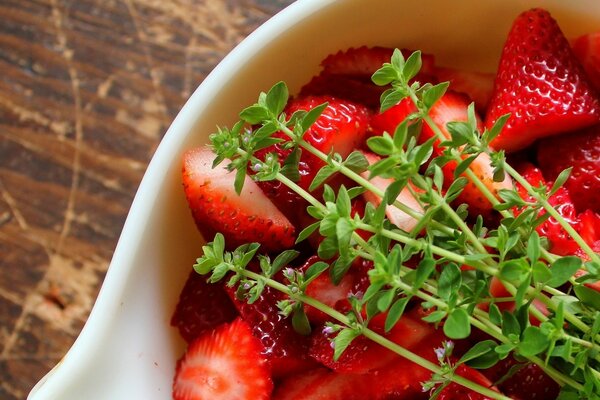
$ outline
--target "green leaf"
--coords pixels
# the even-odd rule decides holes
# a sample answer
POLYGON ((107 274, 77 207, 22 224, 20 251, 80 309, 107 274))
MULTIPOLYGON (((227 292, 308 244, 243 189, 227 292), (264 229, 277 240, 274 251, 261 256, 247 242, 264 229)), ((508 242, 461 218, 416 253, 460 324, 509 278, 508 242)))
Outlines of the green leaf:
POLYGON ((398 79, 398 72, 392 65, 388 64, 383 66, 374 73, 371 78, 372 82, 379 86, 384 86, 398 79))
POLYGON ((246 169, 245 168, 241 168, 236 171, 236 172, 234 184, 234 188, 237 194, 240 195, 243 188, 243 186, 245 182, 246 173, 246 169))
POLYGON ((382 292, 381 298, 380 296, 377 303, 378 310, 381 312, 385 312, 391 305, 395 297, 396 290, 393 288, 382 292))
POLYGON ((349 328, 345 328, 340 331, 339 332, 333 341, 334 347, 334 356, 333 358, 336 362, 339 358, 354 339, 360 335, 358 331, 349 328))
POLYGON ((487 354, 487 353, 494 352, 494 349, 497 344, 492 340, 485 340, 477 343, 466 352, 459 360, 456 364, 468 363, 468 362, 479 358, 487 354))
POLYGON ((446 124, 447 129, 451 136, 452 140, 452 147, 458 147, 466 144, 470 142, 472 138, 473 133, 471 128, 467 122, 457 121, 451 121, 446 124))
POLYGON ((326 262, 322 261, 319 261, 314 263, 305 271, 304 276, 304 284, 308 285, 311 281, 315 279, 322 273, 329 268, 329 266, 326 262))
POLYGON ((406 82, 412 79, 418 73, 422 66, 421 53, 420 51, 415 51, 409 56, 404 65, 402 69, 402 73, 406 82))
POLYGON ((463 177, 458 177, 460 178, 455 179, 450 186, 447 191, 445 198, 447 202, 451 202, 458 197, 468 182, 467 178, 463 177))
POLYGON ((242 120, 252 125, 258 124, 269 119, 269 111, 265 107, 255 104, 243 110, 239 115, 242 120))
POLYGON ((391 64, 394 68, 398 70, 402 70, 404 66, 405 62, 405 60, 404 55, 400 49, 396 48, 395 48, 392 55, 391 60, 391 64))
POLYGON ((367 141, 367 147, 375 153, 381 155, 389 155, 393 153, 394 145, 392 138, 388 135, 381 136, 376 136, 370 137, 367 141))
POLYGON ((389 332, 399 320, 403 314, 407 304, 410 299, 409 297, 404 297, 395 301, 393 305, 390 308, 386 317, 385 326, 385 333, 389 332))
POLYGON ((317 221, 303 229, 299 234, 297 238, 295 243, 299 243, 305 240, 311 235, 318 229, 320 225, 320 221, 317 221))
POLYGON ((313 108, 304 115, 300 122, 302 133, 306 132, 316 121, 320 117, 322 113, 327 107, 329 103, 323 103, 313 108))
POLYGON ((286 250, 279 254, 272 263, 272 269, 270 274, 271 276, 275 274, 292 261, 297 258, 300 253, 298 251, 289 249, 291 250, 286 250))
POLYGON ((447 263, 443 268, 438 281, 438 293, 439 297, 445 300, 450 299, 451 295, 458 293, 458 291, 462 283, 462 279, 460 269, 456 264, 452 263, 447 263))
POLYGON ((419 289, 423 284, 429 277, 435 269, 436 265, 434 258, 426 257, 422 259, 417 267, 415 281, 413 285, 414 289, 419 289))
POLYGON ((568 256, 557 259, 557 260, 551 264, 550 271, 553 277, 545 283, 551 287, 557 287, 562 285, 568 281, 582 265, 582 260, 578 257, 572 256, 568 256))
POLYGON ((541 332, 540 328, 533 326, 528 326, 523 332, 521 340, 517 347, 520 354, 525 357, 529 357, 534 356, 543 352, 548 346, 550 342, 547 336, 541 332))
POLYGON ((380 101, 381 105, 380 108, 380 112, 384 112, 397 104, 402 100, 408 96, 408 93, 400 89, 391 89, 385 91, 382 95, 380 101))
POLYGON ((330 176, 334 174, 336 171, 335 167, 333 167, 328 164, 326 164, 319 170, 310 185, 309 191, 313 191, 322 185, 326 181, 328 180, 330 176))
POLYGON ((406 180, 395 180, 386 188, 385 192, 384 197, 386 204, 390 205, 394 203, 397 199, 400 193, 407 183, 406 180))
POLYGON ((496 138, 501 132, 504 126, 508 120, 511 114, 504 114, 496 120, 491 129, 484 132, 483 139, 488 144, 496 138))
POLYGON ((550 269, 541 261, 536 261, 532 266, 533 278, 535 282, 544 283, 548 282, 552 277, 552 273, 550 269))
POLYGON ((457 166, 454 172, 454 177, 455 179, 462 175, 469 167, 472 163, 478 156, 479 155, 473 155, 469 157, 468 157, 460 162, 457 166))
POLYGON ((556 193, 564 184, 569 177, 572 171, 573 167, 569 167, 561 172, 556 179, 552 187, 549 192, 549 195, 552 195, 556 193))
POLYGON ((433 323, 440 322, 447 314, 447 312, 443 310, 437 310, 433 312, 422 318, 422 320, 426 322, 433 323))
POLYGON ((582 285, 577 285, 573 287, 573 288, 577 296, 583 303, 596 309, 600 309, 600 293, 595 290, 582 285))
POLYGON ((429 109, 443 96, 449 86, 449 82, 443 82, 429 88, 429 89, 424 92, 423 97, 423 103, 426 108, 429 109))
POLYGON ((345 161, 344 160, 343 165, 351 170, 356 173, 361 173, 367 170, 369 166, 369 162, 361 151, 356 150, 349 154, 345 161))
POLYGON ((498 306, 495 303, 491 303, 489 307, 488 313, 490 317, 490 320, 496 325, 501 325, 502 321, 502 315, 498 306))
POLYGON ((287 103, 289 95, 287 85, 283 82, 278 82, 269 90, 266 96, 266 105, 269 110, 274 116, 278 116, 284 109, 287 103))
POLYGON ((456 308, 449 314, 444 324, 443 329, 444 333, 451 339, 462 339, 466 338, 470 335, 471 329, 471 325, 469 321, 469 316, 465 309, 461 308, 456 308))
POLYGON ((299 147, 295 147, 286 158, 284 162, 280 171, 282 174, 294 182, 298 182, 300 179, 300 175, 298 166, 301 156, 301 150, 299 147))
POLYGON ((500 278, 507 281, 519 283, 525 280, 526 276, 529 272, 529 265, 526 259, 522 258, 518 259, 514 259, 506 261, 501 264, 500 278))
POLYGON ((539 259, 541 248, 540 239, 537 231, 533 231, 528 240, 527 247, 527 255, 531 263, 533 263, 539 259))
POLYGON ((292 325, 295 331, 300 334, 306 336, 310 335, 311 329, 310 323, 307 317, 303 307, 300 302, 297 307, 295 307, 292 318, 292 325))
POLYGON ((520 336, 521 332, 521 327, 516 317, 511 313, 505 310, 502 315, 502 332, 505 336, 514 335, 520 336))

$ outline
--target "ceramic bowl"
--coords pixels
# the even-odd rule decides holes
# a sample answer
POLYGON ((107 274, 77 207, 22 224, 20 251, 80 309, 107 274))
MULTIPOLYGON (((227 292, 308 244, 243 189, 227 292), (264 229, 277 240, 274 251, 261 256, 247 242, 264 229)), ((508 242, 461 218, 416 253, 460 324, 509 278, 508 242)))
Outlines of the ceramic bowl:
POLYGON ((180 291, 195 259, 200 254, 202 239, 196 230, 185 201, 180 180, 181 156, 186 149, 205 143, 217 125, 227 125, 235 122, 238 112, 256 99, 258 93, 280 80, 286 80, 293 94, 318 71, 320 61, 330 53, 353 46, 376 45, 420 49, 435 55, 437 64, 486 71, 495 70, 503 42, 513 20, 520 12, 535 6, 543 6, 551 12, 569 37, 597 30, 600 25, 600 6, 597 0, 581 0, 569 2, 562 0, 529 1, 521 0, 402 0, 299 0, 260 27, 229 54, 192 95, 170 127, 151 162, 136 195, 98 298, 87 323, 70 351, 54 369, 36 385, 29 396, 30 400, 131 399, 160 400, 170 398, 175 363, 185 346, 169 322, 180 291))

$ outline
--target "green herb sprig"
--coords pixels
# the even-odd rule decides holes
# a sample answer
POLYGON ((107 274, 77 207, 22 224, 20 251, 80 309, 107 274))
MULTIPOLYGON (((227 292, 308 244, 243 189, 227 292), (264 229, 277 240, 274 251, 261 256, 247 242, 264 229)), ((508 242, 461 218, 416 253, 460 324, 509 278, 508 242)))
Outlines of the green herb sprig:
POLYGON ((600 278, 600 258, 546 200, 565 182, 569 172, 562 173, 551 189, 533 187, 507 163, 503 153, 490 150, 489 143, 500 133, 508 116, 503 117, 489 130, 478 132, 473 105, 468 108, 469 121, 448 123, 448 138, 428 115, 431 108, 445 93, 449 84, 422 84, 413 80, 422 65, 420 51, 406 58, 396 49, 390 61, 373 75, 374 84, 390 86, 382 95, 381 110, 385 110, 401 101, 411 101, 417 110, 393 132, 368 139, 367 146, 382 159, 371 165, 358 150, 345 157, 323 153, 302 138, 328 104, 287 115, 283 112, 288 100, 288 88, 281 82, 259 96, 257 103, 240 112, 240 121, 231 128, 221 128, 209 138, 217 155, 214 166, 229 159, 228 169, 236 171, 235 188, 240 193, 246 174, 259 181, 279 180, 308 202, 307 212, 317 221, 299 233, 298 243, 317 231, 324 237, 317 254, 327 262, 316 263, 303 274, 293 269, 284 269, 285 284, 272 278, 298 254, 288 250, 271 261, 265 256, 258 256, 262 273, 250 272, 246 267, 257 255, 259 244, 244 245, 233 252, 225 252, 224 239, 219 233, 206 247, 194 268, 215 282, 231 275, 227 283, 253 303, 267 285, 289 296, 278 305, 299 333, 309 334, 311 326, 304 312, 304 303, 318 309, 338 321, 327 326, 334 335, 336 360, 356 337, 363 335, 433 372, 432 380, 423 384, 434 396, 451 381, 488 396, 504 400, 505 396, 453 374, 456 367, 463 363, 475 368, 487 368, 510 355, 537 364, 562 387, 560 399, 600 399, 600 340, 600 294, 585 286, 585 282, 600 278), (385 330, 390 331, 401 318, 408 303, 416 297, 429 312, 423 320, 436 325, 443 323, 443 331, 449 339, 466 339, 476 327, 492 338, 478 343, 453 365, 445 357, 436 365, 401 347, 368 328, 370 319, 381 313, 386 313, 385 330), (326 270, 337 283, 358 257, 373 261, 373 268, 369 271, 370 285, 362 297, 351 297, 352 310, 345 315, 304 294, 309 283, 326 270), (561 257, 549 252, 535 228, 549 217, 556 219, 582 248, 591 261, 583 262, 579 257, 561 257), (481 216, 470 224, 466 205, 452 206, 468 182, 473 183, 502 216, 499 226, 485 227, 481 216), (493 193, 470 168, 473 161, 483 155, 489 157, 497 181, 508 175, 525 189, 534 201, 523 199, 515 189, 493 193), (304 150, 325 162, 308 190, 298 187, 298 162, 304 150), (419 221, 410 233, 398 229, 386 218, 386 206, 394 206, 419 221), (369 190, 383 199, 378 207, 367 204, 364 217, 351 216, 351 199, 369 190), (292 151, 284 161, 273 153, 261 160, 255 153, 276 143, 292 151), (354 181, 354 187, 333 189, 326 184, 329 177, 339 172, 354 181), (494 298, 488 293, 492 279, 499 279, 511 295, 506 298, 494 298), (397 200, 400 191, 409 190, 421 206, 417 211, 397 200), (450 161, 458 163, 453 182, 444 182, 442 167, 450 161), (394 180, 384 192, 369 180, 378 176, 394 180), (436 136, 420 144, 417 139, 424 123, 436 136), (507 300, 515 303, 515 313, 502 312, 499 305, 507 300), (416 268, 406 265, 416 254, 422 259, 416 268), (434 144, 444 149, 441 156, 432 157, 434 144), (315 197, 311 191, 324 185, 322 198, 315 197), (358 229, 373 234, 367 241, 357 234, 358 229), (545 304, 549 314, 541 313, 535 303, 545 304), (573 276, 581 268, 588 273, 577 280, 573 276), (285 133, 286 139, 273 136, 275 132, 285 133), (531 317, 539 320, 539 326, 530 323, 531 317))

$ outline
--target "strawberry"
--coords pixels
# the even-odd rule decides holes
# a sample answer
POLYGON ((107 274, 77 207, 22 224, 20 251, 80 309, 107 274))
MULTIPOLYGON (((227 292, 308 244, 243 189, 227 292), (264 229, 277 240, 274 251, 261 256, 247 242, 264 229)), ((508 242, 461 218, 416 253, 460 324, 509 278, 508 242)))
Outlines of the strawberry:
MULTIPOLYGON (((336 372, 351 373, 363 373, 381 368, 397 359, 398 355, 365 337, 360 336, 353 340, 348 347, 337 361, 333 360, 333 349, 330 343, 334 336, 326 329, 314 331, 312 338, 312 345, 309 354, 315 359, 336 372)), ((396 324, 389 333, 384 333, 384 325, 386 314, 379 314, 371 320, 369 327, 390 340, 409 350, 433 333, 433 328, 425 322, 415 318, 410 314, 403 316, 396 324)))
POLYGON ((507 38, 501 57, 494 86, 494 93, 490 102, 485 121, 486 127, 491 127, 501 115, 512 113, 500 135, 491 143, 494 148, 515 151, 526 147, 539 138, 592 125, 600 121, 600 103, 583 70, 557 23, 546 10, 533 9, 523 13, 517 17, 507 38))
POLYGON ((600 91, 600 31, 594 33, 583 35, 575 39, 572 43, 573 50, 576 56, 581 63, 588 77, 590 82, 596 90, 600 91))
POLYGON ((269 369, 264 358, 261 354, 262 345, 252 334, 250 327, 239 318, 229 324, 224 324, 214 330, 204 333, 190 344, 185 354, 177 363, 173 386, 173 400, 195 400, 226 399, 237 400, 258 399, 270 399, 270 395, 273 389, 273 383, 269 374, 269 369))
POLYGON ((537 160, 546 178, 554 180, 561 171, 569 167, 573 167, 571 174, 565 184, 577 209, 581 211, 588 209, 600 212, 600 199, 597 195, 600 191, 600 125, 577 132, 570 133, 541 140, 537 148, 537 160))
POLYGON ((261 341, 263 346, 261 353, 268 361, 274 378, 278 378, 314 367, 315 363, 308 356, 309 340, 307 336, 303 336, 294 331, 290 319, 281 315, 277 306, 277 302, 284 299, 285 295, 274 289, 266 287, 259 298, 254 303, 249 304, 244 300, 238 299, 233 289, 227 287, 227 292, 238 310, 242 319, 250 325, 253 335, 261 341))
MULTIPOLYGON (((319 150, 327 154, 333 150, 345 158, 352 150, 361 145, 365 138, 369 117, 369 112, 364 106, 327 96, 312 96, 292 100, 285 109, 286 115, 291 115, 295 112, 301 110, 307 111, 327 101, 328 105, 320 116, 304 135, 305 140, 319 150)), ((257 182, 268 197, 291 218, 297 215, 299 206, 306 203, 301 197, 278 181, 257 182)), ((301 154, 299 169, 300 177, 298 185, 304 189, 308 189, 313 179, 320 168, 325 165, 323 161, 305 150, 301 154)), ((257 157, 264 159, 268 153, 275 152, 278 156, 281 163, 291 154, 291 149, 284 149, 281 144, 276 144, 256 152, 257 157)), ((273 136, 288 139, 284 133, 278 132, 273 136)))
MULTIPOLYGON (((463 122, 468 118, 467 109, 469 102, 466 97, 454 92, 447 92, 431 109, 429 115, 445 137, 449 139, 450 135, 446 127, 447 123, 454 121, 463 122)), ((392 134, 398 125, 408 116, 416 111, 416 107, 408 98, 386 111, 373 117, 370 123, 374 133, 380 134, 385 131, 392 134)), ((471 163, 470 167, 492 193, 496 194, 501 189, 513 188, 510 179, 507 174, 502 182, 493 181, 493 168, 490 163, 489 157, 485 154, 481 154, 471 163)), ((472 214, 489 214, 492 210, 492 205, 481 193, 479 189, 470 181, 464 188, 457 200, 468 204, 472 214)), ((442 168, 445 178, 445 182, 449 185, 454 179, 454 172, 456 168, 456 162, 449 162, 442 168)), ((420 144, 435 136, 434 131, 425 123, 419 138, 420 144)), ((443 149, 439 145, 440 141, 438 139, 434 144, 433 157, 441 156, 443 149)))
MULTIPOLYGON (((437 398, 439 400, 488 400, 490 398, 467 388, 454 382, 452 382, 443 389, 439 394, 437 398)), ((476 383, 482 386, 490 388, 492 387, 492 382, 484 375, 480 372, 469 367, 464 364, 460 364, 456 369, 455 373, 476 383)))
MULTIPOLYGON (((508 396, 516 400, 520 400, 555 399, 558 395, 560 388, 558 384, 541 370, 536 364, 526 363, 512 375, 498 384, 501 391, 508 396)), ((519 363, 512 357, 508 357, 483 372, 491 381, 499 381, 514 367, 519 363)))
MULTIPOLYGON (((364 76, 371 77, 385 62, 389 63, 394 50, 393 48, 381 47, 371 47, 363 46, 358 48, 351 48, 345 51, 340 51, 325 58, 322 62, 323 72, 328 74, 335 75, 364 76)), ((433 75, 435 60, 433 56, 425 53, 421 55, 422 61, 421 73, 428 75, 433 75)), ((404 48, 402 53, 406 59, 413 52, 404 48)))
POLYGON ((237 315, 237 311, 233 305, 227 294, 221 285, 208 283, 207 278, 192 271, 189 276, 180 295, 179 300, 171 320, 171 325, 178 328, 180 334, 188 344, 201 334, 222 324, 233 320, 237 315))
MULTIPOLYGON (((330 95, 362 104, 372 109, 378 109, 380 105, 380 98, 385 88, 374 85, 371 80, 373 73, 385 63, 390 61, 393 52, 392 48, 363 46, 356 48, 352 48, 329 55, 321 63, 323 70, 301 89, 301 96, 310 95, 330 95)), ((433 80, 432 73, 434 69, 434 56, 427 54, 422 54, 423 65, 421 71, 415 79, 429 82, 433 80)), ((411 52, 407 50, 403 50, 404 57, 408 57, 411 52)))
POLYGON ((310 371, 299 376, 290 377, 284 380, 277 388, 272 399, 283 400, 353 400, 378 399, 377 390, 369 382, 370 376, 361 374, 339 374, 323 368, 319 368, 310 371))
POLYGON ((276 251, 293 247, 295 240, 295 229, 290 222, 261 191, 254 181, 246 177, 243 189, 239 196, 234 189, 235 172, 229 172, 223 164, 213 169, 211 165, 216 155, 207 147, 199 147, 185 153, 183 160, 183 181, 185 194, 194 219, 199 230, 205 238, 211 239, 216 232, 221 232, 227 238, 226 243, 229 248, 234 248, 242 244, 250 242, 260 242, 262 251, 276 251))
POLYGON ((453 91, 467 95, 471 101, 475 103, 477 109, 481 112, 485 111, 493 93, 494 81, 494 74, 462 70, 451 68, 440 68, 435 68, 435 75, 440 82, 445 81, 450 81, 450 87, 453 91))
MULTIPOLYGON (((409 232, 417 225, 418 220, 393 205, 386 206, 386 214, 391 223, 395 225, 399 228, 409 232)), ((418 201, 412 194, 407 185, 398 195, 397 201, 409 207, 419 213, 423 213, 423 209, 418 201)), ((370 179, 370 182, 379 189, 384 192, 390 184, 395 181, 391 178, 385 178, 377 176, 370 179)), ((381 203, 381 197, 371 191, 366 191, 363 195, 364 200, 371 203, 376 207, 381 203)), ((371 153, 363 153, 370 165, 379 161, 379 157, 371 153)), ((368 180, 369 172, 365 171, 361 175, 368 180)), ((418 191, 415 187, 414 189, 418 191)))
MULTIPOLYGON (((540 225, 536 229, 540 236, 545 236, 548 240, 550 244, 550 251, 559 255, 572 255, 579 249, 578 245, 558 223, 554 218, 550 217, 540 225)), ((548 202, 555 207, 562 217, 578 230, 579 226, 578 219, 574 204, 568 191, 563 186, 555 193, 549 197, 548 202)), ((550 186, 546 182, 539 169, 530 164, 527 164, 519 168, 521 174, 534 188, 545 184, 549 191, 550 186)), ((533 199, 521 185, 517 185, 517 189, 520 196, 526 201, 534 201, 533 199)), ((514 210, 517 216, 520 210, 514 210)), ((540 215, 545 214, 545 211, 541 210, 540 215)))

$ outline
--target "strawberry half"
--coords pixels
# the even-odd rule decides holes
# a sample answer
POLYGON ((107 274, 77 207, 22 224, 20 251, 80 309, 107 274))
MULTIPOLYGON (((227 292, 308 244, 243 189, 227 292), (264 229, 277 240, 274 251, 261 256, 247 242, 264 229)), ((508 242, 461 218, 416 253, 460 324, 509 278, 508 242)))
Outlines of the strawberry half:
POLYGON ((178 361, 172 389, 174 400, 201 400, 224 399, 238 400, 257 399, 269 400, 273 387, 268 365, 261 353, 262 346, 259 340, 254 337, 249 326, 239 318, 230 324, 225 324, 200 336, 190 344, 183 358, 178 361))
POLYGON ((512 113, 500 135, 492 143, 493 148, 514 151, 524 148, 539 138, 592 125, 600 121, 600 103, 583 70, 557 23, 546 10, 533 9, 523 13, 516 18, 504 46, 495 82, 494 91, 484 123, 489 129, 503 114, 512 113))
POLYGON ((242 244, 253 242, 260 242, 262 251, 277 251, 293 247, 295 240, 295 229, 289 221, 262 192, 255 182, 247 176, 240 196, 236 193, 234 188, 235 172, 230 172, 225 168, 224 163, 213 169, 211 165, 216 155, 207 147, 200 147, 186 152, 183 158, 183 181, 185 194, 194 219, 199 230, 205 238, 211 239, 216 232, 221 232, 226 238, 227 248, 234 248, 242 244))
POLYGON ((540 141, 537 150, 537 160, 546 178, 554 180, 561 171, 569 167, 573 167, 571 174, 565 184, 577 209, 581 211, 589 209, 600 212, 600 199, 598 195, 600 191, 600 124, 596 126, 580 131, 544 139, 540 141))
POLYGON ((206 331, 214 328, 224 323, 232 321, 237 315, 237 311, 222 286, 218 284, 211 284, 206 281, 207 277, 201 275, 192 270, 180 295, 179 300, 171 320, 171 325, 178 328, 180 335, 189 343, 206 331))
POLYGON ((581 63, 586 73, 589 80, 596 90, 600 91, 600 31, 593 33, 584 35, 577 38, 572 42, 572 47, 576 56, 581 63))
MULTIPOLYGON (((366 135, 370 114, 366 107, 347 101, 337 99, 330 96, 313 96, 292 100, 285 109, 286 115, 290 116, 297 111, 308 111, 319 105, 327 102, 328 104, 321 115, 303 136, 306 141, 325 154, 334 151, 345 157, 353 150, 361 145, 366 135)), ((299 209, 303 210, 306 203, 299 195, 278 181, 266 181, 257 183, 267 196, 290 218, 297 220, 299 209)), ((324 162, 304 149, 301 156, 299 165, 300 179, 297 183, 302 188, 307 190, 320 168, 324 166, 324 162)), ((281 163, 288 157, 292 150, 283 148, 282 144, 276 144, 256 152, 256 156, 262 159, 269 153, 276 153, 281 163)), ((285 139, 290 139, 283 132, 277 132, 273 136, 285 139)))
POLYGON ((227 288, 227 292, 238 310, 242 319, 249 325, 254 336, 258 338, 262 344, 261 354, 265 357, 271 367, 273 378, 280 378, 295 373, 301 372, 314 367, 316 363, 308 357, 309 337, 298 334, 293 328, 290 318, 286 318, 280 314, 277 303, 285 298, 284 294, 267 286, 255 303, 249 304, 244 300, 238 299, 233 289, 227 288))

